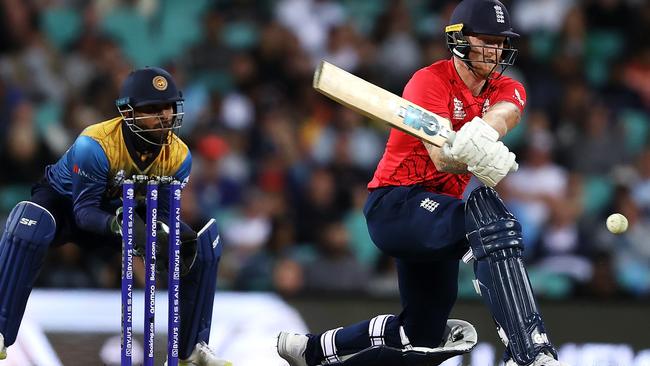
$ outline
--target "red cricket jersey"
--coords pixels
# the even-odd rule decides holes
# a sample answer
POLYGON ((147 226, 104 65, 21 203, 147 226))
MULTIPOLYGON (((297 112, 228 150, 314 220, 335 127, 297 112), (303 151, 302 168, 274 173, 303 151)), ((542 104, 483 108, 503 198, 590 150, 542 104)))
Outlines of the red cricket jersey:
MULTIPOLYGON (((527 95, 521 83, 505 76, 490 80, 479 96, 473 96, 456 71, 452 59, 439 61, 416 72, 405 87, 403 94, 404 98, 440 116, 450 120, 454 131, 477 116, 483 116, 490 106, 502 101, 508 101, 518 106, 523 113, 527 95)), ((368 185, 369 190, 386 186, 402 186, 418 184, 433 192, 446 194, 461 198, 472 174, 455 174, 439 172, 430 158, 421 140, 396 129, 392 129, 382 158, 379 163, 372 179, 368 185)))

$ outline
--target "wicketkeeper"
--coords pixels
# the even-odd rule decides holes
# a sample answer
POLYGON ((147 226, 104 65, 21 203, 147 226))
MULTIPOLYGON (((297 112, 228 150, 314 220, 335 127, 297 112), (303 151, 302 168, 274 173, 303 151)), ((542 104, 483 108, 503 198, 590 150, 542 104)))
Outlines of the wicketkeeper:
MULTIPOLYGON (((6 358, 7 348, 15 342, 30 292, 44 261, 48 248, 71 242, 84 246, 107 245, 121 250, 121 224, 119 212, 122 181, 134 175, 160 176, 173 177, 180 182, 187 183, 192 163, 190 151, 186 145, 175 133, 182 125, 184 100, 170 74, 161 68, 149 67, 131 72, 124 82, 116 103, 120 116, 90 126, 84 130, 57 163, 47 166, 44 178, 33 186, 30 200, 18 203, 10 213, 0 244, 0 359, 6 358)), ((181 326, 179 356, 182 365, 224 366, 228 362, 217 359, 208 346, 219 257, 217 247, 212 245, 218 237, 218 229, 213 220, 198 235, 187 225, 182 223, 182 275, 180 287, 181 326)), ((169 215, 169 199, 160 199, 158 208, 159 230, 157 258, 159 263, 168 263, 166 234, 164 228, 169 215)), ((161 184, 159 197, 168 197, 169 187, 161 184)), ((144 232, 142 220, 135 229, 144 232)), ((135 245, 144 245, 144 236, 135 245)), ((141 246, 138 251, 144 253, 141 246)))

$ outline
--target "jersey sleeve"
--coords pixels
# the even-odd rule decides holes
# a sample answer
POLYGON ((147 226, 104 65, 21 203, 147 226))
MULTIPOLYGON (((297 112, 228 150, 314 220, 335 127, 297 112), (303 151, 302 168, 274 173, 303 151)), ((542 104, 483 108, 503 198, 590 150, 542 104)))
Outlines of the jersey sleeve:
POLYGON ((110 233, 109 223, 113 215, 104 211, 100 207, 106 189, 109 167, 108 158, 98 142, 87 136, 80 136, 75 142, 72 148, 72 193, 75 221, 81 229, 104 235, 110 233))
POLYGON ((504 80, 499 80, 496 91, 496 95, 492 98, 493 100, 492 105, 504 101, 512 103, 518 107, 522 113, 525 107, 527 95, 525 90, 522 84, 514 79, 506 78, 501 78, 504 80))
POLYGON ((188 150, 187 154, 184 160, 177 171, 173 175, 177 180, 181 182, 183 189, 187 183, 188 183, 192 165, 192 156, 190 151, 188 150))
POLYGON ((446 119, 451 119, 449 108, 451 93, 450 86, 441 77, 437 75, 430 69, 424 68, 416 72, 406 85, 403 92, 403 98, 412 102, 446 119))

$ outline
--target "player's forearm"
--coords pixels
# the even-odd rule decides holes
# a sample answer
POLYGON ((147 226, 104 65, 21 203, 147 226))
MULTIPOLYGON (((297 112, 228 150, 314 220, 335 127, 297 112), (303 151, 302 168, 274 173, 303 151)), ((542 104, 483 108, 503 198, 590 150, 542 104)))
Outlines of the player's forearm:
POLYGON ((456 174, 463 174, 468 172, 467 167, 464 163, 460 162, 449 157, 441 153, 441 149, 434 145, 425 142, 424 145, 427 151, 437 170, 441 172, 456 174))
POLYGON ((443 157, 436 162, 438 163, 434 162, 438 171, 443 172, 455 174, 463 174, 468 173, 467 166, 464 164, 457 161, 450 160, 443 157))
POLYGON ((504 136, 519 123, 521 117, 521 113, 518 107, 509 102, 500 102, 491 107, 484 115, 482 118, 484 121, 498 132, 500 137, 504 136))
POLYGON ((113 235, 110 227, 110 223, 114 216, 96 207, 84 207, 82 208, 75 208, 75 222, 80 229, 102 235, 113 235))

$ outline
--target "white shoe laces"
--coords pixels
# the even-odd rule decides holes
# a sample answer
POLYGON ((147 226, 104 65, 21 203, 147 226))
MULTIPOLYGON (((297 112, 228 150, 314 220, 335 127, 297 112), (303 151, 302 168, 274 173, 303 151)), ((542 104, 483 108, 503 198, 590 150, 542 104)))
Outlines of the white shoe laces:
POLYGON ((199 348, 199 353, 203 356, 210 356, 214 358, 216 358, 216 354, 214 352, 206 343, 202 341, 202 342, 199 343, 200 347, 199 348))

